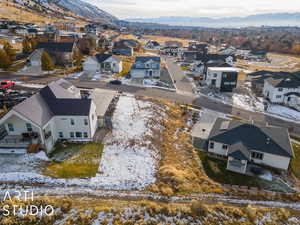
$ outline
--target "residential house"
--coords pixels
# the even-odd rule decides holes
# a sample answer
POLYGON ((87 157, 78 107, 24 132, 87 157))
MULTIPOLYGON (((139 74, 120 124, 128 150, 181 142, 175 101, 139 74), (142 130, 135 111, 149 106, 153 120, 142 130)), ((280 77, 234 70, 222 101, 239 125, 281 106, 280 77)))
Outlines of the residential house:
POLYGON ((113 47, 112 49, 112 53, 118 55, 129 56, 133 56, 134 50, 132 49, 134 48, 129 46, 125 43, 120 41, 119 42, 115 42, 113 47))
POLYGON ((2 25, 0 25, 0 33, 5 34, 9 33, 10 31, 8 25, 4 24, 2 25))
POLYGON ((270 77, 264 80, 263 95, 266 99, 273 103, 284 104, 285 102, 289 102, 291 98, 291 93, 296 93, 300 94, 300 77, 299 73, 290 73, 289 75, 285 76, 277 76, 270 77))
POLYGON ((87 58, 83 64, 83 70, 89 72, 95 72, 114 73, 120 73, 122 70, 122 62, 118 57, 114 56, 111 54, 96 54, 95 56, 91 56, 87 58))
POLYGON ((0 125, 4 126, 7 134, 0 142, 1 147, 13 148, 26 148, 31 144, 40 144, 43 149, 48 152, 51 152, 55 143, 59 140, 87 141, 92 140, 98 126, 96 115, 96 106, 92 99, 82 98, 81 97, 80 91, 70 83, 65 80, 61 79, 51 83, 34 95, 12 108, 0 121, 0 125))
POLYGON ((161 59, 160 57, 144 56, 138 56, 140 57, 136 57, 135 62, 132 67, 130 73, 131 77, 134 78, 160 78, 161 70, 161 59))
POLYGON ((222 92, 232 92, 234 88, 238 87, 237 86, 238 78, 238 74, 241 70, 239 68, 229 67, 208 67, 208 70, 206 75, 204 79, 204 81, 209 87, 214 88, 222 92))
MULTIPOLYGON (((73 58, 74 54, 78 51, 77 45, 73 42, 39 42, 37 46, 35 51, 45 51, 49 54, 52 59, 54 63, 54 64, 62 66, 71 66, 73 62, 73 58)), ((38 64, 38 62, 33 62, 30 58, 31 63, 36 64, 38 64)), ((36 58, 34 58, 34 60, 39 60, 40 62, 40 59, 36 58)))
POLYGON ((30 28, 27 30, 28 32, 27 36, 32 37, 36 37, 38 33, 38 30, 35 28, 30 28))
POLYGON ((122 43, 128 46, 129 47, 133 48, 134 51, 139 51, 140 47, 141 49, 141 45, 138 41, 131 39, 124 39, 120 41, 122 43))
POLYGON ((145 49, 150 50, 160 50, 160 45, 157 41, 151 40, 149 40, 145 45, 145 49))
POLYGON ((202 52, 203 54, 207 54, 208 50, 208 44, 204 43, 193 42, 189 42, 188 47, 188 51, 193 51, 202 52))
POLYGON ((264 70, 260 70, 262 71, 258 71, 251 73, 250 72, 247 76, 247 80, 251 82, 251 87, 254 92, 259 96, 263 96, 263 89, 265 80, 271 77, 274 77, 278 78, 290 76, 291 73, 289 72, 276 72, 264 70))
POLYGON ((175 46, 166 46, 162 48, 161 51, 162 54, 177 57, 180 52, 181 51, 179 47, 175 46))
POLYGON ((291 159, 294 158, 294 153, 291 144, 288 131, 286 128, 268 126, 266 125, 258 125, 235 120, 230 120, 221 118, 217 118, 213 123, 201 121, 194 126, 192 133, 192 137, 193 145, 200 150, 206 151, 211 154, 227 159, 227 170, 244 174, 251 172, 251 167, 264 166, 275 168, 275 169, 287 171, 289 167, 291 159))

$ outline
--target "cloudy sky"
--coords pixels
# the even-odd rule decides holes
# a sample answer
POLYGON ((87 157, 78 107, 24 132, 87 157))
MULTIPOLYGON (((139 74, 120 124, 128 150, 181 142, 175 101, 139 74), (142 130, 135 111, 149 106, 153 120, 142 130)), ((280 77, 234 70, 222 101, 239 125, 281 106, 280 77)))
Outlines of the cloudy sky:
POLYGON ((163 16, 185 16, 200 17, 204 16, 217 18, 221 17, 238 16, 244 16, 261 13, 280 12, 293 12, 300 11, 300 0, 84 0, 96 5, 100 8, 116 16, 121 19, 128 18, 151 18, 163 16))

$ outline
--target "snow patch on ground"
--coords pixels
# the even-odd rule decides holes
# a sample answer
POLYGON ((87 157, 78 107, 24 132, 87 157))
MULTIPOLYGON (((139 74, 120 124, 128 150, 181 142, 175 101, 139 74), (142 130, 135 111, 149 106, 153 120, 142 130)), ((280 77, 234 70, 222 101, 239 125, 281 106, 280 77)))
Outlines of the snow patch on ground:
POLYGON ((288 118, 293 120, 297 120, 300 121, 300 112, 280 105, 270 104, 267 109, 267 112, 273 114, 288 118))
POLYGON ((152 103, 139 100, 132 96, 121 96, 117 104, 115 112, 113 116, 113 129, 111 134, 105 138, 105 145, 100 164, 99 171, 95 177, 87 179, 55 179, 41 175, 41 166, 43 162, 48 161, 48 159, 44 153, 16 155, 11 154, 1 155, 0 160, 0 182, 8 182, 37 184, 39 183, 51 185, 77 186, 97 188, 121 190, 134 189, 141 189, 155 182, 156 167, 160 156, 158 152, 147 137, 152 136, 152 129, 161 129, 156 123, 150 123, 151 119, 159 119, 154 113, 154 109, 159 107, 152 103))
POLYGON ((79 79, 84 73, 84 71, 80 72, 74 73, 72 73, 65 76, 65 78, 75 79, 79 79))
POLYGON ((125 96, 121 96, 112 120, 113 122, 113 130, 111 135, 106 138, 104 142, 105 146, 101 161, 99 170, 100 174, 96 176, 99 181, 106 186, 125 189, 130 188, 136 188, 140 189, 155 182, 155 176, 157 160, 159 159, 159 154, 153 148, 150 141, 145 140, 146 135, 151 135, 151 131, 148 122, 153 116, 151 111, 152 103, 137 100, 133 97, 125 96))

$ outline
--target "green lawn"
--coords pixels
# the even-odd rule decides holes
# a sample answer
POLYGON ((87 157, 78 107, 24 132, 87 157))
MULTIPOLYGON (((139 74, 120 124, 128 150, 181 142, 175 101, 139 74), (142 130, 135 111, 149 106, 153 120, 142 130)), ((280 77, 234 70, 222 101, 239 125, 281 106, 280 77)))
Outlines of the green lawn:
POLYGON ((205 172, 210 178, 219 183, 224 184, 237 185, 242 186, 257 187, 263 189, 272 191, 285 192, 290 191, 289 187, 279 181, 269 181, 263 180, 259 178, 245 175, 233 172, 226 170, 227 163, 224 161, 210 157, 204 152, 199 152, 199 156, 202 162, 205 172))
POLYGON ((300 146, 297 144, 292 144, 294 151, 295 155, 295 159, 292 159, 291 164, 291 165, 293 172, 298 179, 300 180, 300 146))
POLYGON ((189 67, 187 66, 181 66, 181 69, 184 71, 189 71, 189 67))
POLYGON ((65 160, 62 162, 51 162, 46 164, 44 169, 43 174, 49 176, 56 178, 85 178, 94 177, 98 170, 101 157, 103 150, 103 144, 93 143, 84 144, 70 143, 66 144, 58 143, 55 148, 52 154, 50 154, 50 158, 54 159, 59 156, 59 158, 63 158, 65 160), (71 154, 67 155, 64 154, 66 152, 71 152, 71 154), (61 153, 63 152, 63 156, 61 153))
POLYGON ((206 152, 199 152, 199 156, 202 161, 203 166, 206 173, 210 178, 219 183, 234 185, 250 186, 259 187, 260 185, 257 178, 233 172, 226 170, 226 165, 227 167, 226 161, 224 161, 217 159, 209 157, 206 152))

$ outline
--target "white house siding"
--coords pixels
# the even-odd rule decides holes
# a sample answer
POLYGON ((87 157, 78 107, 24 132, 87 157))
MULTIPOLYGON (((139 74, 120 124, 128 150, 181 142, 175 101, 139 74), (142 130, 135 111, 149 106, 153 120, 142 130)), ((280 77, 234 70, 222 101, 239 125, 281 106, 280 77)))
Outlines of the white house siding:
POLYGON ((90 138, 94 138, 93 137, 98 127, 97 119, 96 110, 96 106, 94 102, 92 102, 91 106, 89 119, 90 127, 90 138))
POLYGON ((227 150, 224 150, 223 147, 224 144, 223 143, 213 142, 214 143, 214 147, 212 150, 210 147, 210 143, 213 141, 209 141, 208 148, 208 152, 214 153, 220 155, 227 156, 227 150))
POLYGON ((208 68, 207 76, 206 79, 206 83, 208 86, 212 85, 212 80, 216 80, 215 87, 220 88, 221 86, 222 75, 223 71, 213 71, 208 68))
POLYGON ((264 97, 268 97, 271 102, 274 103, 284 103, 284 95, 288 93, 293 92, 300 93, 300 87, 298 88, 282 88, 282 91, 278 91, 281 89, 273 86, 266 80, 265 80, 263 89, 263 93, 264 97))
POLYGON ((89 56, 87 60, 85 60, 85 62, 83 64, 83 70, 89 72, 97 72, 99 70, 99 66, 98 62, 93 59, 90 57, 89 56))
MULTIPOLYGON (((55 126, 55 128, 53 134, 55 140, 60 139, 71 139, 70 132, 74 132, 74 136, 76 132, 80 132, 82 133, 82 137, 78 139, 84 139, 83 132, 87 132, 88 134, 88 138, 92 138, 91 136, 91 132, 89 122, 90 124, 89 117, 87 116, 55 116, 54 120, 55 126), (63 132, 63 138, 59 138, 59 132, 63 132), (87 119, 89 123, 86 126, 84 123, 84 119, 87 119), (74 125, 71 125, 71 119, 74 119, 74 125)), ((76 137, 77 136, 73 137, 76 138, 76 137)))
POLYGON ((111 67, 111 71, 107 71, 107 72, 111 72, 118 73, 122 71, 122 62, 117 61, 117 60, 112 57, 109 58, 102 63, 110 63, 111 67))
POLYGON ((262 164, 276 168, 284 170, 287 170, 289 166, 290 160, 290 158, 282 156, 270 154, 268 153, 263 153, 263 160, 256 159, 252 158, 253 161, 258 164, 262 164))
POLYGON ((131 73, 131 77, 134 78, 149 78, 149 76, 147 72, 148 71, 152 71, 152 77, 155 78, 159 78, 160 76, 160 70, 154 69, 132 69, 130 73, 131 73))
POLYGON ((30 123, 32 127, 33 132, 38 132, 40 135, 40 131, 39 127, 38 127, 29 121, 25 120, 14 114, 12 114, 5 122, 5 127, 8 133, 8 135, 22 135, 22 133, 24 133, 28 132, 27 130, 26 123, 30 123), (14 131, 9 131, 8 126, 9 122, 10 123, 13 125, 14 131))
POLYGON ((145 78, 146 76, 146 70, 140 69, 132 69, 130 73, 132 78, 145 78))
POLYGON ((55 138, 54 134, 55 130, 55 126, 54 119, 53 117, 44 127, 43 131, 43 135, 44 143, 47 153, 50 153, 54 146, 56 141, 58 140, 56 139, 55 138), (51 132, 51 136, 47 139, 45 138, 45 134, 50 131, 51 132))

